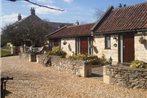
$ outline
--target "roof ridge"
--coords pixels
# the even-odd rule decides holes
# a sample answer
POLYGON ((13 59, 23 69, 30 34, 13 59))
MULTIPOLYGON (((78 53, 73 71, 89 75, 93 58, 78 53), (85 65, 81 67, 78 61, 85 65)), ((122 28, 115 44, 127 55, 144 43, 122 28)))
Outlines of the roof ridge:
POLYGON ((60 28, 51 33, 45 36, 47 37, 52 35, 58 32, 59 31, 64 29, 68 27, 66 26, 64 26, 60 28))
POLYGON ((141 6, 139 5, 147 4, 147 2, 143 2, 143 3, 136 4, 127 6, 126 7, 114 8, 113 11, 117 10, 126 9, 132 7, 141 6))
POLYGON ((77 25, 67 26, 67 28, 77 27, 82 26, 95 24, 96 23, 86 23, 88 24, 83 24, 77 25))

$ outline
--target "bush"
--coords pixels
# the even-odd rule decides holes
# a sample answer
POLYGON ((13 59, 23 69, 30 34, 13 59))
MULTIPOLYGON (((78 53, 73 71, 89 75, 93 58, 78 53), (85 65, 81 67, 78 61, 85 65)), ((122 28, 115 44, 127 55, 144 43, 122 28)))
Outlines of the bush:
POLYGON ((76 54, 78 55, 74 54, 71 56, 68 57, 75 60, 79 59, 77 60, 85 60, 83 59, 87 56, 84 54, 76 54))
POLYGON ((101 61, 101 59, 94 55, 90 55, 89 57, 88 55, 87 64, 94 65, 99 65, 101 61))
POLYGON ((75 54, 71 56, 68 57, 72 59, 73 59, 77 60, 76 59, 80 60, 84 60, 88 61, 86 63, 89 65, 104 65, 109 63, 105 58, 105 56, 101 57, 103 58, 97 58, 99 57, 95 55, 91 55, 87 56, 87 59, 85 54, 79 54, 75 55, 75 54))
POLYGON ((101 58, 101 63, 102 65, 106 65, 110 63, 109 62, 106 58, 104 54, 103 54, 101 58))
POLYGON ((61 56, 63 58, 67 57, 66 56, 66 52, 65 52, 59 47, 53 47, 51 51, 50 51, 48 55, 52 55, 61 56))
POLYGON ((147 64, 145 62, 138 60, 134 60, 136 61, 132 61, 130 65, 131 68, 147 68, 147 64))

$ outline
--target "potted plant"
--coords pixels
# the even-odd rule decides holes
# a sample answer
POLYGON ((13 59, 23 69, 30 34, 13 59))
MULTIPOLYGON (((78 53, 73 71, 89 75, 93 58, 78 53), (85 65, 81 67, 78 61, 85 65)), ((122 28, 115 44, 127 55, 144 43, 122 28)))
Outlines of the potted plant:
POLYGON ((147 40, 143 37, 140 37, 139 42, 142 44, 146 43, 147 40))

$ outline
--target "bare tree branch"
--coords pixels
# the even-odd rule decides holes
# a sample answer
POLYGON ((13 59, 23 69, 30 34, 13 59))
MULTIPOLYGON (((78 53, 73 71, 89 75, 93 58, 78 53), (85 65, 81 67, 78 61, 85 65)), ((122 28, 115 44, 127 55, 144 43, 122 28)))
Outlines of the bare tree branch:
MULTIPOLYGON (((25 1, 34 5, 36 5, 40 7, 44 7, 49 9, 61 11, 65 11, 63 9, 59 9, 47 6, 36 3, 29 0, 22 0, 25 1)), ((15 2, 19 0, 7 0, 10 1, 15 2)))

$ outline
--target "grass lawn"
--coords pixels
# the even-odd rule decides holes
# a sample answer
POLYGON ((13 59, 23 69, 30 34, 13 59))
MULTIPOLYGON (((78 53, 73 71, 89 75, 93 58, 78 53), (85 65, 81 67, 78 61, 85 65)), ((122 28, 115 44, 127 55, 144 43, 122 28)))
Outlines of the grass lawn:
POLYGON ((11 51, 8 49, 2 49, 1 47, 0 52, 1 50, 0 56, 3 57, 7 56, 11 56, 11 51))

